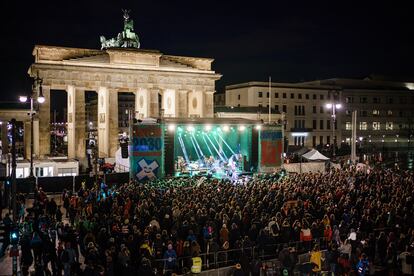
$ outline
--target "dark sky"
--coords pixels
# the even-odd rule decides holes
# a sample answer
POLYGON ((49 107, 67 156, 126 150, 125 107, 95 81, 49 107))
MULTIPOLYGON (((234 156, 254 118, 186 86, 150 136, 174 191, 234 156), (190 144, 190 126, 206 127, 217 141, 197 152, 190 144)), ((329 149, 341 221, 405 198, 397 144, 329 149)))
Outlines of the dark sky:
POLYGON ((1 89, 0 100, 13 100, 24 91, 30 90, 31 82, 27 75, 27 70, 33 60, 32 51, 34 44, 40 44, 75 47, 100 48, 99 36, 114 37, 123 27, 122 8, 132 9, 131 16, 135 23, 135 29, 140 38, 142 49, 158 49, 165 54, 209 57, 214 58, 213 68, 224 76, 217 84, 217 91, 223 91, 224 85, 254 80, 267 80, 270 74, 273 80, 286 82, 336 77, 363 77, 372 73, 396 76, 414 76, 414 59, 413 50, 414 26, 407 0, 400 3, 388 1, 386 5, 376 1, 341 2, 295 1, 247 1, 244 5, 241 1, 154 1, 62 1, 2 1, 1 32, 1 89))

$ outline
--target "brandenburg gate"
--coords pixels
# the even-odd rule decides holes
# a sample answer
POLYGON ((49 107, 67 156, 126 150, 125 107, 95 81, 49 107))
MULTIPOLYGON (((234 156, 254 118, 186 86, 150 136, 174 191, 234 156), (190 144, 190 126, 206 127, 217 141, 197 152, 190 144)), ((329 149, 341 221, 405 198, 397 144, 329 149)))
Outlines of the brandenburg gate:
POLYGON ((213 95, 215 91, 215 81, 220 79, 221 75, 214 72, 211 67, 213 59, 167 55, 155 50, 147 50, 139 49, 138 39, 133 32, 132 21, 126 14, 124 32, 119 34, 117 39, 107 40, 101 36, 102 50, 35 45, 33 52, 35 62, 30 66, 28 74, 32 77, 38 76, 43 79, 42 87, 46 101, 39 108, 38 136, 34 153, 36 157, 42 158, 50 154, 50 90, 65 90, 67 94, 67 121, 68 143, 68 158, 84 160, 86 156, 86 140, 85 91, 96 91, 98 103, 98 151, 100 157, 114 157, 119 146, 118 137, 118 93, 125 92, 133 92, 135 96, 135 115, 138 120, 149 117, 159 118, 162 109, 164 117, 213 117, 213 95))

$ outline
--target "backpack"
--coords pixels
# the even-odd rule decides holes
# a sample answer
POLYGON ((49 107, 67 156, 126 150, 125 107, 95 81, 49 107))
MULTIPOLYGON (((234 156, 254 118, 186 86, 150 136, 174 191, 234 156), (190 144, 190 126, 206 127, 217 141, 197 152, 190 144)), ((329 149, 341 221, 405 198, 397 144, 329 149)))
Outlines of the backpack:
POLYGON ((62 263, 65 263, 69 261, 69 254, 67 250, 64 250, 61 255, 61 259, 62 263))

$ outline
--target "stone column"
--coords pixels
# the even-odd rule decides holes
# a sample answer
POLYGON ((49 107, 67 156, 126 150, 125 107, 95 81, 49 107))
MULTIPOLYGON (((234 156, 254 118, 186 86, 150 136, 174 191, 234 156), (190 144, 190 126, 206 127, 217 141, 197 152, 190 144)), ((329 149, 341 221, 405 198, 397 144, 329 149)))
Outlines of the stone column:
POLYGON ((136 115, 136 119, 141 119, 149 117, 150 109, 150 93, 147 89, 139 88, 135 93, 135 110, 137 111, 135 115, 136 115))
POLYGON ((31 131, 31 125, 29 120, 29 122, 25 121, 23 126, 24 128, 24 139, 25 150, 24 148, 25 159, 30 160, 30 153, 31 147, 30 148, 31 131))
POLYGON ((74 158, 78 159, 82 162, 84 162, 86 155, 86 142, 85 119, 85 91, 75 86, 69 85, 67 89, 68 100, 67 101, 67 107, 68 113, 67 115, 68 125, 67 129, 68 133, 68 158, 74 158))
POLYGON ((159 116, 159 112, 160 104, 158 100, 158 94, 161 92, 160 89, 156 88, 152 88, 151 90, 150 88, 149 99, 149 103, 150 107, 149 117, 158 118, 159 116))
MULTIPOLYGON (((34 139, 33 146, 34 158, 39 158, 39 155, 35 153, 39 153, 40 147, 40 122, 38 118, 35 118, 33 124, 33 141, 34 139)), ((29 148, 30 146, 30 137, 29 139, 29 148)), ((29 157, 30 159, 30 154, 29 157)))
POLYGON ((109 119, 109 157, 114 158, 115 158, 116 152, 120 146, 119 145, 119 130, 118 109, 118 92, 115 90, 110 90, 109 97, 109 115, 108 113, 109 119))
POLYGON ((38 151, 34 149, 34 153, 36 157, 40 158, 44 158, 50 154, 50 143, 51 139, 50 132, 50 87, 42 85, 42 89, 43 95, 45 98, 45 102, 41 104, 38 104, 39 108, 38 114, 39 122, 39 136, 37 140, 39 145, 38 151))
POLYGON ((119 146, 118 139, 118 95, 117 91, 110 89, 106 87, 100 87, 98 93, 98 152, 100 158, 109 157, 115 157, 115 153, 119 146))
POLYGON ((204 117, 209 118, 215 117, 214 116, 214 91, 206 91, 204 94, 204 98, 203 111, 204 117))
POLYGON ((7 133, 8 132, 7 127, 7 122, 5 121, 3 121, 1 125, 1 132, 2 150, 2 155, 4 155, 9 153, 9 148, 8 150, 9 143, 7 133))
POLYGON ((178 102, 177 100, 178 106, 178 115, 176 116, 183 118, 187 118, 189 117, 188 112, 188 91, 186 90, 179 90, 178 93, 178 102))

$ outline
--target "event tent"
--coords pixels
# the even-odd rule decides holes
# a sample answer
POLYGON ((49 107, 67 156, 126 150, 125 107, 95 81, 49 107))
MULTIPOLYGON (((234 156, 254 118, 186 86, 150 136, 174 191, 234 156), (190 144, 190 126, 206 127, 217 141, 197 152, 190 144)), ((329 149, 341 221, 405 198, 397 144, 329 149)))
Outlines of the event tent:
POLYGON ((314 149, 311 150, 305 154, 302 155, 302 157, 306 159, 311 161, 324 160, 329 160, 329 158, 320 153, 318 150, 314 149))

